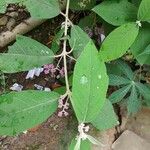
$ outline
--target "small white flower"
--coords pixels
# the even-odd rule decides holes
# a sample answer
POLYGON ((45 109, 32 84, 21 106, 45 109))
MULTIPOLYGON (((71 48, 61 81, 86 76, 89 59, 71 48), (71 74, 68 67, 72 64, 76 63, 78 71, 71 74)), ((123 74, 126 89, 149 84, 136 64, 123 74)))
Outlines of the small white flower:
POLYGON ((141 22, 137 20, 136 23, 139 27, 143 27, 142 26, 141 22))
POLYGON ((46 87, 45 86, 44 91, 50 92, 52 90, 50 88, 46 87))
POLYGON ((36 84, 34 84, 34 87, 38 90, 43 90, 43 86, 36 84))
POLYGON ((43 68, 35 68, 31 70, 30 70, 27 75, 26 78, 26 79, 30 79, 29 78, 31 79, 35 76, 33 75, 38 76, 39 76, 42 71, 43 73, 43 68))
POLYGON ((103 34, 101 34, 101 42, 103 42, 105 38, 105 35, 103 34))
POLYGON ((18 92, 22 91, 23 87, 24 86, 17 84, 19 83, 15 83, 15 85, 14 83, 12 87, 9 88, 13 91, 18 91, 18 92))
POLYGON ((74 150, 80 150, 81 141, 84 140, 88 139, 90 142, 96 145, 98 145, 105 146, 103 144, 98 141, 93 137, 87 134, 87 133, 89 130, 89 126, 85 126, 85 125, 86 124, 82 123, 78 125, 78 130, 79 134, 76 138, 77 142, 75 146, 74 150))
POLYGON ((28 131, 26 130, 27 131, 23 131, 23 134, 27 134, 28 131))

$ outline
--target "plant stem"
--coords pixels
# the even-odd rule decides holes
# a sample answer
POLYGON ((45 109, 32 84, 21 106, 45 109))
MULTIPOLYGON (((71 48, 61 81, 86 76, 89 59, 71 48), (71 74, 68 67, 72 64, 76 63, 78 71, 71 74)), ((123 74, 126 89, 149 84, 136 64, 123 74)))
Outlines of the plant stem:
MULTIPOLYGON (((67 65, 67 58, 66 60, 67 56, 67 50, 66 52, 67 45, 67 39, 64 39, 63 46, 63 52, 62 52, 64 64, 64 71, 65 75, 66 89, 68 91, 66 91, 69 97, 70 97, 71 92, 69 86, 68 76, 67 65)), ((68 36, 67 35, 68 29, 68 18, 69 8, 70 0, 67 0, 66 10, 65 17, 65 24, 64 37, 68 36)))

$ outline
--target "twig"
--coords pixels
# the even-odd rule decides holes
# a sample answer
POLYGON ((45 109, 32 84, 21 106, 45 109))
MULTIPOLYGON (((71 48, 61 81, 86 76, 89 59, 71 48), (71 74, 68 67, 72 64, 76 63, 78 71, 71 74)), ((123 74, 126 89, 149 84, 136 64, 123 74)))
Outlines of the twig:
MULTIPOLYGON (((71 96, 71 92, 69 86, 68 76, 67 65, 67 57, 66 59, 67 55, 67 49, 66 51, 67 45, 67 39, 64 39, 63 46, 63 52, 62 52, 64 64, 64 71, 65 75, 66 89, 68 91, 66 91, 69 97, 71 96)), ((66 10, 65 17, 65 25, 64 36, 66 37, 67 36, 68 28, 68 18, 69 8, 70 0, 67 0, 66 10)))

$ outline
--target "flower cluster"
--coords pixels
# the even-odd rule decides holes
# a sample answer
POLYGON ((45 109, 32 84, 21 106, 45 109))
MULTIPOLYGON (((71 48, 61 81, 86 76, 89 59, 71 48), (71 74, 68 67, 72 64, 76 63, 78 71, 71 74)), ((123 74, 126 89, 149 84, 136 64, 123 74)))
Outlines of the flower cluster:
POLYGON ((53 65, 55 64, 46 64, 48 65, 44 65, 44 73, 46 74, 50 74, 52 78, 53 76, 53 78, 58 77, 56 78, 64 77, 64 73, 65 75, 64 71, 64 67, 63 67, 60 69, 58 69, 58 68, 53 65))
POLYGON ((64 116, 68 116, 70 114, 65 110, 68 110, 69 106, 68 100, 65 100, 65 98, 63 95, 61 98, 60 96, 58 108, 59 108, 63 109, 59 112, 58 111, 58 116, 61 117, 64 115, 64 116))

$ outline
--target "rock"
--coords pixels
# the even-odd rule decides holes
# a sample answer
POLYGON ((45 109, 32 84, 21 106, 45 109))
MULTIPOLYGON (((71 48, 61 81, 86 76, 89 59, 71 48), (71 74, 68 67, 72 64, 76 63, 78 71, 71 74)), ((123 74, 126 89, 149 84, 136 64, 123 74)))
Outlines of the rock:
POLYGON ((125 127, 125 129, 127 129, 131 131, 132 131, 137 134, 141 137, 145 139, 149 142, 150 140, 150 131, 149 133, 150 129, 150 109, 146 107, 144 107, 133 117, 129 117, 127 123, 125 127))
POLYGON ((0 18, 0 26, 2 26, 6 25, 8 21, 8 17, 6 16, 4 16, 0 18))
POLYGON ((11 18, 10 17, 9 21, 6 26, 9 31, 11 31, 14 27, 16 23, 15 19, 11 18))
POLYGON ((94 138, 95 138, 103 144, 104 145, 97 145, 99 146, 95 145, 92 145, 92 150, 111 150, 111 146, 115 139, 116 129, 114 128, 110 129, 109 129, 105 131, 98 131, 98 132, 94 134, 94 138))
POLYGON ((13 18, 19 17, 18 16, 18 12, 12 12, 7 14, 9 15, 9 16, 13 18))
POLYGON ((124 131, 120 137, 114 142, 112 146, 112 150, 149 150, 150 148, 150 143, 149 143, 145 140, 133 132, 128 130, 127 130, 125 131, 124 131))

